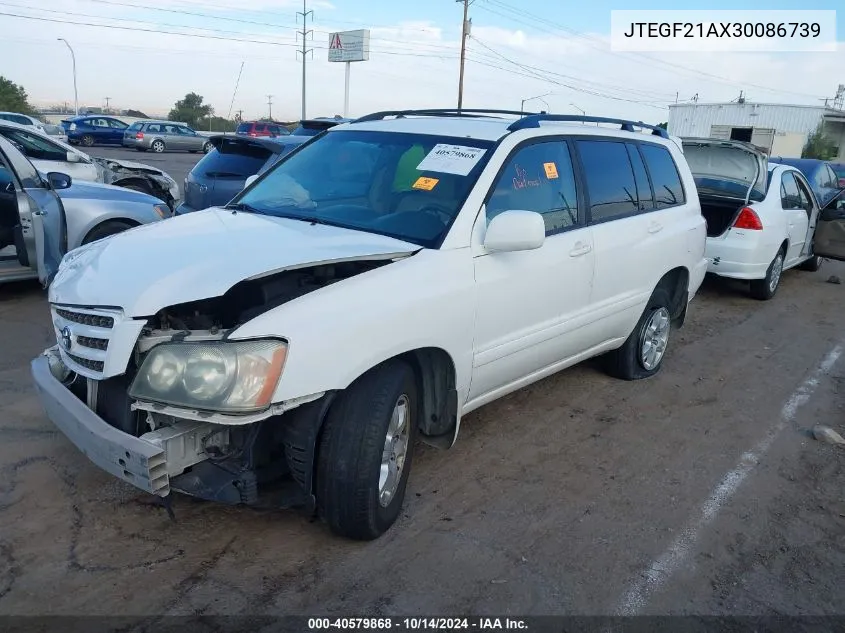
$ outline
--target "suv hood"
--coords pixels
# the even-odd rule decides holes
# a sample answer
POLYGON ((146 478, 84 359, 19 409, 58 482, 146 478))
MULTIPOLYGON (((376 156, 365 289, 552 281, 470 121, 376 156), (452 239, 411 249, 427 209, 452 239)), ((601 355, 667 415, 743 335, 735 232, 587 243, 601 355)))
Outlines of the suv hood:
POLYGON ((745 202, 764 200, 766 192, 768 176, 767 163, 767 155, 749 143, 738 141, 701 138, 682 138, 683 151, 700 193, 743 198, 745 202))
POLYGON ((407 255, 420 250, 420 246, 385 236, 349 229, 215 208, 141 226, 78 248, 67 254, 49 288, 49 302, 71 305, 120 307, 130 317, 149 317, 165 307, 220 296, 238 282, 287 269, 324 262, 374 258, 383 259, 407 255))

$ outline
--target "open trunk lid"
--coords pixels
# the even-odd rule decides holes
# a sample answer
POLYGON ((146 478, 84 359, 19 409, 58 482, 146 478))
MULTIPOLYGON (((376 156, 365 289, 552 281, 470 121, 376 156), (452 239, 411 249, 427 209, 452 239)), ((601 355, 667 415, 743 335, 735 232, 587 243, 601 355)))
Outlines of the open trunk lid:
POLYGON ((700 195, 741 200, 744 204, 761 201, 765 198, 768 178, 767 169, 767 154, 750 143, 739 141, 704 138, 682 138, 683 152, 691 170, 700 195))

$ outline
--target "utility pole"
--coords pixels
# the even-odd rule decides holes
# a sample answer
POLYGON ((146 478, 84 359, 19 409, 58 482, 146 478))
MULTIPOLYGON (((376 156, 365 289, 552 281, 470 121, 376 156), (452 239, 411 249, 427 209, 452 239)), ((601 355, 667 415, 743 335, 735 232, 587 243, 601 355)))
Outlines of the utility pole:
POLYGON ((460 64, 459 84, 458 93, 458 110, 462 109, 465 59, 466 51, 466 40, 469 33, 468 12, 469 0, 455 0, 463 3, 463 11, 462 32, 461 41, 460 64))
POLYGON ((111 97, 104 97, 106 103, 105 110, 106 114, 109 114, 110 112, 109 107, 109 103, 111 99, 111 97))
POLYGON ((272 121, 272 96, 274 95, 267 95, 268 99, 269 116, 269 120, 272 121))
POLYGON ((297 21, 301 15, 303 20, 301 31, 297 31, 297 37, 302 36, 302 44, 301 48, 297 53, 302 55, 302 85, 301 108, 301 118, 306 120, 306 59, 308 52, 312 53, 313 59, 313 49, 307 49, 306 44, 307 35, 311 34, 313 40, 313 31, 306 28, 308 17, 310 16, 313 22, 313 11, 307 9, 307 0, 303 0, 303 12, 297 12, 297 21))
POLYGON ((230 105, 229 113, 228 114, 227 119, 231 119, 231 116, 235 98, 238 90, 239 83, 244 66, 244 62, 242 61, 239 73, 236 82, 235 88, 233 92, 233 96, 230 105))

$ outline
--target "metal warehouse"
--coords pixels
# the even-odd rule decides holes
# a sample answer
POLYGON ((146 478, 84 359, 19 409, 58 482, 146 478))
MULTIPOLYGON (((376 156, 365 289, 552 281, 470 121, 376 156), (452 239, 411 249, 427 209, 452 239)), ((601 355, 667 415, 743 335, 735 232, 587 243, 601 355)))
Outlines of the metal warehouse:
POLYGON ((682 137, 702 137, 721 138, 747 141, 767 149, 772 156, 799 157, 809 135, 823 122, 825 134, 838 148, 838 161, 845 161, 845 109, 822 106, 813 106, 757 103, 739 101, 727 103, 690 103, 670 105, 668 128, 670 134, 682 137))

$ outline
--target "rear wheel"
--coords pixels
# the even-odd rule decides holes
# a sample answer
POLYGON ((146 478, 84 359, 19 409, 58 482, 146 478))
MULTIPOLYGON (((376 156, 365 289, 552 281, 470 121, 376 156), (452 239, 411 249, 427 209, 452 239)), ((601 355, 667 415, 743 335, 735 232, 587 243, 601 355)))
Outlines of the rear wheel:
POLYGON ((83 245, 124 231, 134 227, 134 225, 120 221, 109 221, 97 226, 88 233, 82 242, 83 245))
POLYGON ((782 248, 778 252, 768 268, 765 278, 751 281, 750 288, 750 293, 753 298, 760 300, 769 300, 775 295, 782 276, 784 259, 784 249, 782 248))
POLYGON ((622 347, 607 354, 605 368, 609 375, 626 380, 636 380, 650 377, 659 372, 667 349, 671 331, 672 305, 670 294, 664 287, 657 287, 651 296, 637 324, 622 347))
POLYGON ((163 141, 157 139, 151 143, 151 147, 152 151, 156 153, 161 153, 165 151, 165 145, 163 141))
POLYGON ((205 142, 202 149, 203 153, 207 153, 211 151, 213 148, 213 144, 210 142, 205 142))
POLYGON ((390 361, 366 373, 341 394, 330 410, 321 436, 317 464, 317 500, 319 513, 335 534, 358 540, 373 540, 391 527, 400 514, 411 464, 413 443, 416 436, 418 397, 415 376, 410 366, 403 361, 390 361))
POLYGON ((87 134, 81 137, 81 144, 86 147, 91 147, 94 145, 95 141, 94 137, 91 135, 87 134))

